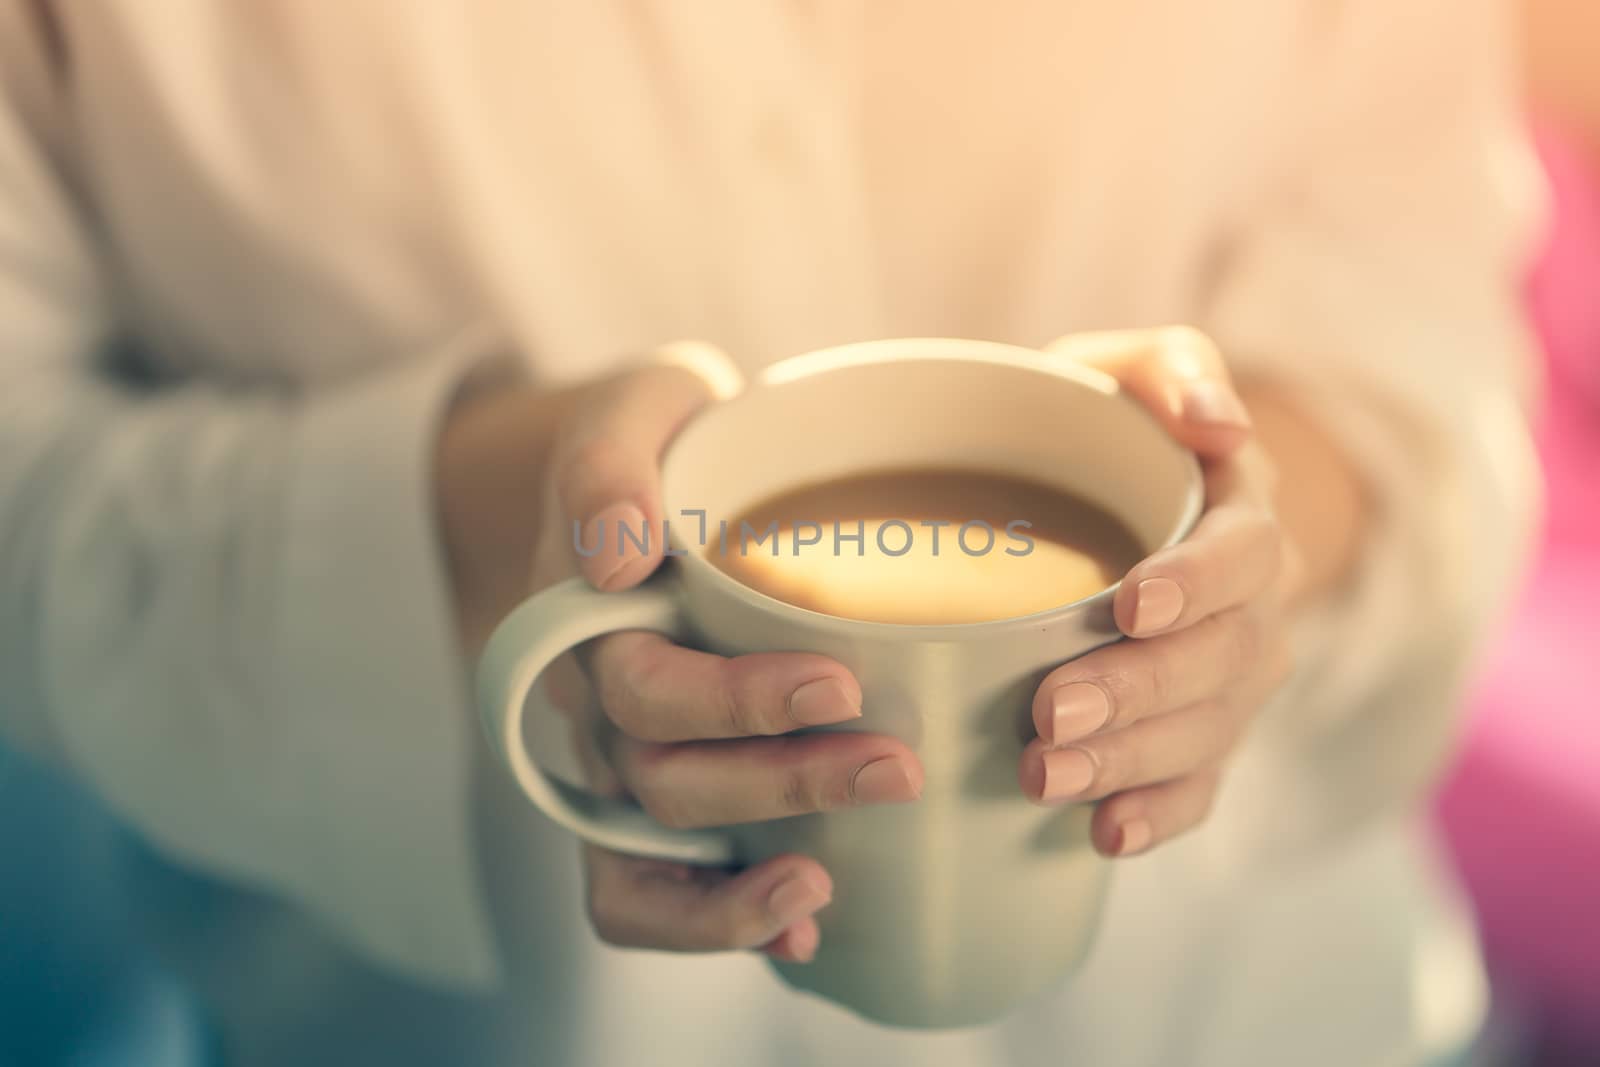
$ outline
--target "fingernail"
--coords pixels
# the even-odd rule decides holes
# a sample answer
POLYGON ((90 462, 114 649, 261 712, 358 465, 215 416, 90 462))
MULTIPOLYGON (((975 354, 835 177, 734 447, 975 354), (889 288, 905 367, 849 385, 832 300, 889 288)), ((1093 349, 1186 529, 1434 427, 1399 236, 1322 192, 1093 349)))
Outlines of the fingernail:
POLYGON ((778 884, 770 893, 767 899, 767 912, 775 921, 786 924, 798 921, 811 915, 831 900, 831 893, 802 874, 795 874, 778 884))
POLYGON ((1149 822, 1143 819, 1133 819, 1122 825, 1118 846, 1115 855, 1126 856, 1137 854, 1149 846, 1153 835, 1149 822))
POLYGON ((1132 630, 1135 636, 1152 633, 1172 625, 1182 613, 1184 602, 1183 592, 1176 582, 1166 578, 1150 578, 1138 583, 1132 630))
POLYGON ((596 514, 585 527, 583 545, 599 547, 597 552, 580 560, 580 567, 597 589, 606 590, 624 569, 644 556, 638 546, 642 544, 652 551, 657 547, 652 540, 653 534, 642 511, 632 502, 621 502, 607 506, 596 514))
POLYGON ((1046 801, 1065 800, 1080 795, 1091 786, 1095 778, 1096 766, 1088 753, 1080 749, 1070 748, 1043 752, 1043 782, 1041 799, 1046 801))
POLYGON ((842 682, 834 678, 812 680, 796 688, 788 698, 788 714, 793 721, 801 725, 814 726, 837 723, 860 717, 861 709, 842 682))
POLYGON ((884 804, 909 802, 918 798, 920 791, 902 760, 897 757, 884 757, 864 764, 855 771, 850 782, 850 797, 858 804, 884 804))
POLYGON ((1099 686, 1085 682, 1069 683, 1056 689, 1052 697, 1052 736, 1049 743, 1060 745, 1079 739, 1103 727, 1110 717, 1110 703, 1099 686))
POLYGON ((1196 422, 1249 430, 1252 424, 1246 409, 1232 388, 1213 379, 1199 379, 1185 384, 1181 390, 1182 415, 1185 419, 1196 422))

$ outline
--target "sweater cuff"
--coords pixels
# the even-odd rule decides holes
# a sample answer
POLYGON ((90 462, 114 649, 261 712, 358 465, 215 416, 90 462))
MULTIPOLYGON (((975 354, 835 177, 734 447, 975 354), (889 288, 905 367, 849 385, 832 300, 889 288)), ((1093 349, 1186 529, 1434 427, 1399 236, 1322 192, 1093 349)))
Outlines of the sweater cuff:
POLYGON ((500 971, 473 845, 470 769, 474 728, 440 534, 436 527, 432 465, 441 419, 461 390, 497 370, 504 351, 487 332, 471 331, 425 358, 312 395, 303 411, 289 501, 272 707, 302 720, 272 735, 294 742, 295 751, 278 754, 294 780, 284 784, 286 826, 295 827, 297 874, 289 885, 304 907, 368 955, 416 977, 447 984, 486 987, 498 981, 500 971))

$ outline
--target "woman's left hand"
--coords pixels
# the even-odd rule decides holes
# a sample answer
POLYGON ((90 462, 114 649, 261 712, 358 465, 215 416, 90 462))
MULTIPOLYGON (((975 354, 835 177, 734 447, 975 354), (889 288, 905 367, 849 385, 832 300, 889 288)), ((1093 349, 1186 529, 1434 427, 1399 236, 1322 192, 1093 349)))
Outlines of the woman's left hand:
POLYGON ((1273 508, 1274 474, 1216 349, 1205 336, 1187 328, 1072 336, 1052 345, 1051 352, 1105 369, 1158 416, 1174 437, 1200 455, 1205 474, 1206 510, 1188 538, 1136 564, 1122 581, 1114 602, 1115 620, 1127 639, 1071 661, 1051 672, 1036 691, 1032 711, 1038 738, 1026 746, 1018 770, 1028 797, 1045 804, 1100 801, 1091 825, 1095 847, 1109 856, 1135 855, 1199 825, 1208 815, 1227 759, 1268 697, 1286 681, 1290 668, 1285 605, 1299 569, 1273 508))

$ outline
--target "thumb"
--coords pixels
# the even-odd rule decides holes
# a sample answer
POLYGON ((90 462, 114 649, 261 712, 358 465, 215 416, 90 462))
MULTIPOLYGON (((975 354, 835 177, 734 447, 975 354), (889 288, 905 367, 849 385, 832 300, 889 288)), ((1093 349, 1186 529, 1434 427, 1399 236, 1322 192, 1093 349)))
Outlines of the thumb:
POLYGON ((573 412, 554 456, 552 478, 561 536, 569 539, 579 572, 597 589, 612 591, 636 586, 659 565, 665 548, 659 469, 663 452, 682 427, 713 398, 738 391, 739 373, 726 355, 708 345, 684 342, 659 349, 648 364, 597 386, 591 396, 573 412))
POLYGON ((1158 418, 1176 440, 1206 458, 1219 458, 1231 454, 1250 437, 1251 420, 1235 389, 1220 351, 1205 334, 1187 325, 1146 329, 1087 333, 1064 336, 1046 347, 1046 351, 1105 371, 1158 418))

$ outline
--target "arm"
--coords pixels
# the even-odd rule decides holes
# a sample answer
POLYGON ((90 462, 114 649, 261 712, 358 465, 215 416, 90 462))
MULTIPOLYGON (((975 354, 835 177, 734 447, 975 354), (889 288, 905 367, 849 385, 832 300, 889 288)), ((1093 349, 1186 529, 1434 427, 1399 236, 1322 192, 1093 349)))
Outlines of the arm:
POLYGON ((0 28, 0 412, 0 729, 8 742, 67 767, 154 844, 180 861, 296 900, 347 940, 396 967, 424 976, 477 982, 494 974, 492 943, 477 902, 466 779, 471 735, 463 699, 450 599, 431 503, 431 443, 459 383, 493 348, 466 336, 365 379, 314 393, 229 392, 196 382, 139 390, 107 371, 99 359, 117 328, 97 272, 94 244, 46 147, 55 101, 23 27, 0 28))
MULTIPOLYGON (((96 274, 99 252, 47 142, 68 140, 59 95, 18 5, 1 7, 0 77, 0 737, 63 766, 169 858, 294 902, 370 958, 415 977, 453 984, 488 985, 499 972, 489 899, 479 886, 470 776, 478 730, 466 705, 465 665, 491 626, 537 582, 574 571, 569 522, 632 506, 660 517, 656 467, 663 444, 710 394, 730 386, 731 363, 712 374, 698 345, 669 345, 650 368, 564 392, 474 373, 498 365, 494 338, 473 332, 329 388, 228 390, 197 379, 137 389, 98 360, 117 330, 96 274)), ((592 665, 605 711, 629 734, 612 745, 621 782, 661 819, 721 823, 912 798, 919 769, 899 741, 854 733, 780 746, 774 737, 732 741, 729 724, 764 736, 859 715, 859 691, 842 667, 819 657, 770 654, 729 662, 637 634, 597 642, 592 665)), ((660 865, 589 849, 590 912, 601 935, 620 944, 699 950, 755 947, 794 960, 813 952, 829 879, 813 859, 783 856, 730 876, 661 878, 660 865)), ((656 553, 602 574, 615 560, 581 560, 587 577, 605 589, 637 584, 661 560, 656 553)))
POLYGON ((1193 315, 1221 350, 1191 329, 1064 338, 1057 350, 1103 364, 1207 461, 1208 509, 1189 539, 1138 564, 1118 588, 1117 623, 1130 640, 1052 671, 1034 698, 1038 739, 1022 756, 1023 789, 1044 802, 1103 800, 1093 817, 1096 843, 1115 856, 1138 852, 1199 824, 1215 803, 1226 813, 1208 844, 1234 861, 1289 854, 1415 799, 1444 756, 1474 652, 1507 600, 1526 546, 1534 484, 1519 400, 1528 359, 1518 306, 1530 187, 1506 62, 1509 43, 1494 0, 1396 5, 1364 0, 1343 5, 1306 66, 1309 95, 1288 113, 1282 167, 1248 198, 1227 234, 1222 268, 1193 315), (1254 437, 1229 383, 1230 370, 1255 414, 1254 437))
POLYGON ((1245 225, 1229 242, 1219 278, 1197 320, 1217 339, 1256 408, 1263 442, 1281 467, 1278 502, 1286 528, 1305 556, 1314 593, 1299 602, 1294 632, 1299 670, 1262 719, 1241 771, 1240 806, 1270 790, 1286 798, 1270 815, 1258 811, 1237 821, 1277 840, 1343 826, 1417 797, 1448 752, 1474 656, 1514 591, 1534 519, 1537 479, 1524 423, 1534 366, 1521 308, 1522 277, 1539 215, 1538 180, 1524 141, 1507 12, 1492 0, 1394 5, 1366 0, 1345 5, 1319 55, 1307 60, 1310 95, 1295 108, 1296 149, 1256 195, 1245 225))

